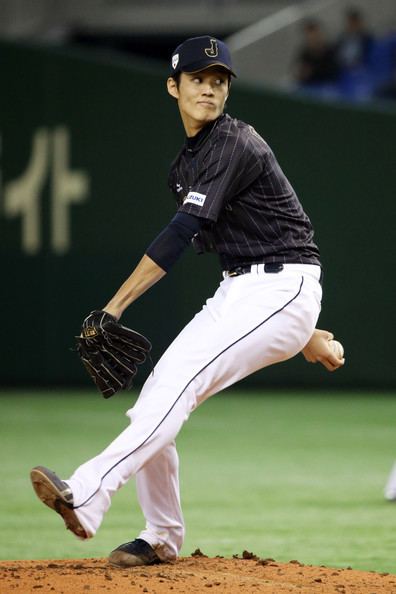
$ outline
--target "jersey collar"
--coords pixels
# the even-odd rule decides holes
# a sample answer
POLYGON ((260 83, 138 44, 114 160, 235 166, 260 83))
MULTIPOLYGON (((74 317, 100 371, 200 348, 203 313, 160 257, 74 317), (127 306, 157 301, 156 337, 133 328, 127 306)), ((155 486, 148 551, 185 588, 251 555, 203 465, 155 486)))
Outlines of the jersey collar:
POLYGON ((204 126, 195 136, 191 137, 187 137, 185 145, 186 149, 190 153, 199 150, 213 130, 214 130, 220 120, 221 121, 225 116, 225 114, 221 114, 218 118, 204 126))

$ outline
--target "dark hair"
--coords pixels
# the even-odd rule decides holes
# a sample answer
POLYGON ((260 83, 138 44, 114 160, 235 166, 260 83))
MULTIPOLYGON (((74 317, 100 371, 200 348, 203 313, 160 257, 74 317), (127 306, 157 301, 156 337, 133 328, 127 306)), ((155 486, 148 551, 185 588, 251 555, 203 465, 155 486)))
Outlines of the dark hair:
MULTIPOLYGON (((175 82, 178 89, 179 88, 180 80, 182 72, 178 72, 170 76, 171 79, 172 77, 175 82)), ((221 68, 221 66, 219 66, 219 70, 225 71, 224 72, 226 75, 227 73, 228 83, 228 88, 230 88, 231 84, 231 74, 225 69, 221 68)))
POLYGON ((181 73, 182 72, 177 72, 177 73, 172 75, 171 78, 175 81, 177 88, 179 88, 181 73))

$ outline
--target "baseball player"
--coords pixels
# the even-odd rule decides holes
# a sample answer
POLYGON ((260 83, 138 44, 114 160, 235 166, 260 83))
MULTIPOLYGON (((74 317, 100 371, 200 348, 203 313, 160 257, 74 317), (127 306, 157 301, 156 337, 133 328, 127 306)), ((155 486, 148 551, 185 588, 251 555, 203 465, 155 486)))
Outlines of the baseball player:
POLYGON ((177 200, 177 213, 148 248, 133 272, 102 310, 118 320, 126 308, 167 273, 191 242, 197 252, 216 252, 223 275, 219 287, 167 349, 144 384, 136 404, 127 413, 131 423, 103 452, 80 466, 69 479, 63 480, 42 465, 32 470, 32 481, 39 498, 62 516, 68 529, 81 539, 94 537, 111 502, 111 496, 134 475, 138 498, 147 524, 136 539, 119 546, 110 554, 109 562, 120 567, 159 563, 177 558, 183 542, 185 528, 180 504, 176 436, 189 415, 209 397, 260 369, 288 359, 300 352, 311 362, 321 361, 330 371, 344 364, 329 348, 330 332, 315 329, 321 306, 321 265, 311 223, 269 146, 253 127, 223 112, 234 74, 228 47, 219 40, 209 36, 186 39, 172 54, 170 75, 167 81, 168 92, 177 103, 186 135, 185 143, 171 167, 169 185, 177 200))
POLYGON ((396 501, 396 460, 393 464, 385 486, 384 491, 384 495, 385 499, 392 502, 396 501))

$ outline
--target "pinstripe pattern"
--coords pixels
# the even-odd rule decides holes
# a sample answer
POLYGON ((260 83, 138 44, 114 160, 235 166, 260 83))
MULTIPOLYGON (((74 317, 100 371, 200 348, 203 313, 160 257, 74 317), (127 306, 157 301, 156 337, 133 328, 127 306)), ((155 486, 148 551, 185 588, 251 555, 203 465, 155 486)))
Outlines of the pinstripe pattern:
POLYGON ((255 332, 273 318, 284 310, 299 297, 304 283, 304 276, 301 279, 297 292, 286 302, 281 305, 278 309, 274 311, 264 319, 231 343, 226 346, 218 353, 197 372, 191 378, 177 396, 166 413, 150 433, 139 445, 122 457, 117 460, 100 478, 100 483, 96 490, 89 495, 83 502, 78 505, 73 505, 73 509, 78 509, 88 504, 92 499, 100 490, 104 479, 120 464, 136 452, 150 440, 170 414, 191 383, 220 357, 228 353, 229 350, 255 332))
POLYGON ((207 126, 195 137, 188 140, 172 165, 169 177, 169 186, 176 196, 180 211, 196 215, 206 220, 205 230, 206 242, 212 244, 211 249, 219 254, 222 268, 227 269, 237 265, 258 262, 273 262, 319 264, 319 251, 313 240, 313 228, 302 207, 293 188, 281 169, 271 149, 252 126, 224 114, 213 123, 207 126), (190 191, 197 192, 206 196, 203 206, 183 202, 190 191))

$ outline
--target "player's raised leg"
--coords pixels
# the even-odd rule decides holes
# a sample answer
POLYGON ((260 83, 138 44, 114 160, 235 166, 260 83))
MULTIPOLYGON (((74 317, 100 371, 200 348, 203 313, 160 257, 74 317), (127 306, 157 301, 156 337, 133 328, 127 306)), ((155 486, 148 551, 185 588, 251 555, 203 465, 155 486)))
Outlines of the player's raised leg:
MULTIPOLYGON (((294 356, 305 345, 312 333, 319 313, 321 292, 319 282, 309 275, 305 277, 296 270, 293 279, 289 274, 273 276, 248 275, 223 281, 216 294, 185 328, 165 353, 146 382, 136 404, 128 413, 132 423, 101 454, 79 467, 67 482, 74 495, 74 511, 89 535, 95 534, 110 504, 112 494, 154 459, 161 451, 172 443, 181 427, 191 412, 208 397, 259 369, 294 356)), ((176 542, 170 542, 169 547, 179 548, 176 542)), ((178 480, 174 469, 173 482, 178 480)), ((160 474, 165 476, 167 472, 159 470, 160 474)), ((158 466, 163 463, 159 457, 158 466)))

